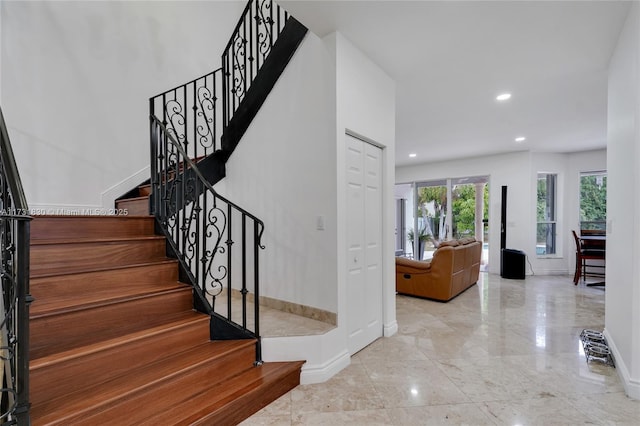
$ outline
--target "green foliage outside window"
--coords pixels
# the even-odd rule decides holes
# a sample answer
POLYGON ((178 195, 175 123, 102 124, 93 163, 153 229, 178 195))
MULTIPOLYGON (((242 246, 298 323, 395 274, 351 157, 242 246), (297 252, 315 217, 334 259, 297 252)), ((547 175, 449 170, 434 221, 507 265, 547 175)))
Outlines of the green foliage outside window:
POLYGON ((581 176, 580 187, 580 213, 581 229, 604 229, 604 225, 606 220, 606 205, 607 179, 606 175, 600 174, 594 175, 585 175, 581 176))
MULTIPOLYGON (((452 193, 453 234, 454 238, 458 238, 462 236, 471 236, 475 235, 475 184, 462 184, 453 186, 452 193)), ((435 240, 439 240, 441 235, 444 235, 444 219, 447 208, 447 192, 445 186, 434 186, 430 187, 421 187, 418 191, 418 209, 417 216, 426 218, 430 225, 429 227, 435 240), (434 212, 426 211, 425 205, 431 204, 434 212)), ((489 190, 488 185, 484 185, 484 204, 483 219, 488 219, 489 195, 489 190)))

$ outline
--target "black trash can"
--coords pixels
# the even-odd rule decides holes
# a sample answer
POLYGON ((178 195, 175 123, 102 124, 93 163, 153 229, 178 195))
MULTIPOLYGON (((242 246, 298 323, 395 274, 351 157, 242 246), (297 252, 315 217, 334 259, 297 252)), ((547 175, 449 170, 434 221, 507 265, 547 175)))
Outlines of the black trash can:
POLYGON ((509 279, 525 279, 525 268, 526 254, 522 251, 514 249, 505 249, 507 248, 501 250, 501 264, 500 273, 501 277, 509 279))

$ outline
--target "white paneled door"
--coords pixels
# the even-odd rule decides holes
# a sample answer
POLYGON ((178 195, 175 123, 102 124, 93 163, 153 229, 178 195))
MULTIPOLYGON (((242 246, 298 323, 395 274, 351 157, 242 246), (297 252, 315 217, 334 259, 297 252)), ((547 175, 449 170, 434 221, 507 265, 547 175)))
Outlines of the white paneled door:
POLYGON ((346 134, 347 229, 347 320, 350 354, 354 354, 381 336, 383 331, 382 306, 382 152, 380 148, 346 134))

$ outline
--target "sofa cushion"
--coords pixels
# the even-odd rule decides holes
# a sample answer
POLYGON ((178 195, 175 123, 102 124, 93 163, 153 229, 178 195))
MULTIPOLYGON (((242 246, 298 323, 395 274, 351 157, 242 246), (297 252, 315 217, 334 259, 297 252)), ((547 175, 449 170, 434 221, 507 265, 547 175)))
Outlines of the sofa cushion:
POLYGON ((477 240, 473 237, 466 237, 459 239, 458 242, 463 245, 469 244, 474 242, 477 240))

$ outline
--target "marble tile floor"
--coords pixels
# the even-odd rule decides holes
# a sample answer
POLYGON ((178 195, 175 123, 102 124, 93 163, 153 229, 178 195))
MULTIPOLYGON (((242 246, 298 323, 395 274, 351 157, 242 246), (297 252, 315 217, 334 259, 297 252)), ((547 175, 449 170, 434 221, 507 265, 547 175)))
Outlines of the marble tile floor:
POLYGON ((508 280, 482 272, 479 283, 447 304, 403 296, 396 296, 399 332, 391 337, 379 339, 352 357, 352 364, 325 383, 299 386, 245 421, 241 425, 571 425, 585 424, 606 425, 640 425, 640 402, 626 398, 615 368, 596 361, 586 362, 579 336, 584 328, 602 331, 604 324, 604 289, 598 287, 574 286, 570 276, 535 276, 522 280, 508 280))

